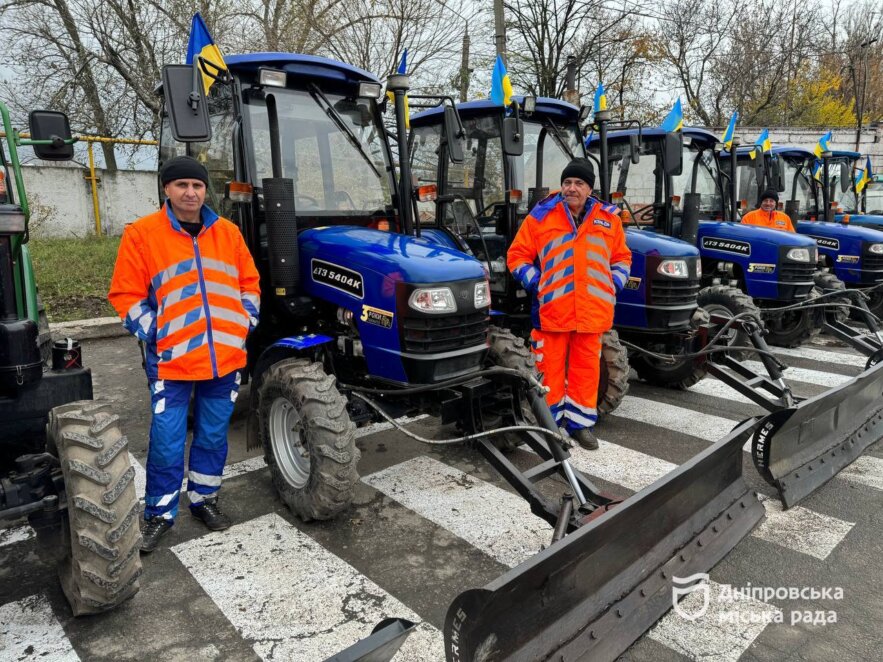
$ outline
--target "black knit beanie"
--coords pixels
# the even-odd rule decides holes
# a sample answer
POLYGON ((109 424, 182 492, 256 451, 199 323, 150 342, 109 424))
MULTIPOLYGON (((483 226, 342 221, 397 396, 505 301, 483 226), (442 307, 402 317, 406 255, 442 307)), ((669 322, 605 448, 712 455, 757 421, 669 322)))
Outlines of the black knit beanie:
POLYGON ((208 184, 208 173, 205 167, 197 160, 189 156, 179 156, 171 159, 164 163, 160 170, 160 178, 163 186, 172 181, 180 179, 196 179, 208 184))
POLYGON ((777 203, 779 202, 779 198, 778 194, 775 190, 771 189, 766 189, 761 195, 758 202, 762 202, 763 200, 768 198, 773 200, 777 203))
POLYGON ((561 182, 568 178, 578 178, 586 182, 590 187, 594 188, 595 180, 595 174, 593 165, 587 158, 576 158, 571 161, 563 170, 561 174, 561 182))

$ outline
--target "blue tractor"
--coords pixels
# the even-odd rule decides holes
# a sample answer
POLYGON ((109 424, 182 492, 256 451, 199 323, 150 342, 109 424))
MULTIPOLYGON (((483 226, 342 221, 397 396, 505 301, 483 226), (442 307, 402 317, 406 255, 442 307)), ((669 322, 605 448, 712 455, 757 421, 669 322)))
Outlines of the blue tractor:
MULTIPOLYGON (((572 104, 551 98, 514 97, 513 110, 485 100, 457 104, 467 144, 463 164, 451 164, 442 137, 443 109, 433 108, 412 117, 411 151, 413 171, 419 184, 437 187, 438 195, 434 202, 418 203, 419 217, 426 231, 445 237, 448 244, 475 255, 489 267, 495 322, 526 338, 530 328, 530 299, 506 269, 506 252, 521 222, 535 203, 559 187, 559 175, 571 158, 586 156, 580 125, 581 110, 572 104)), ((697 303, 701 276, 699 252, 693 245, 678 239, 626 228, 626 239, 633 256, 631 277, 616 299, 614 330, 606 334, 602 353, 599 413, 608 413, 617 405, 627 390, 629 363, 648 383, 685 388, 699 381, 707 372, 707 361, 690 356, 677 361, 655 355, 686 356, 701 348, 698 327, 708 319, 697 303), (625 353, 620 338, 630 347, 650 350, 625 353)), ((605 196, 603 183, 596 188, 595 195, 605 196)), ((628 157, 639 157, 633 148, 628 157)), ((744 311, 753 309, 746 301, 744 311)), ((741 297, 735 290, 728 296, 741 297)))
MULTIPOLYGON (((760 308, 767 330, 769 344, 790 347, 798 345, 819 332, 822 325, 816 309, 793 304, 816 299, 817 243, 809 237, 726 221, 734 216, 727 208, 719 156, 723 146, 713 134, 703 129, 685 127, 681 133, 668 133, 660 129, 645 129, 641 136, 641 160, 634 164, 628 156, 635 131, 616 131, 609 135, 611 190, 620 194, 638 228, 682 239, 697 246, 701 255, 703 288, 699 294, 699 305, 711 313, 734 315, 744 311, 752 302, 760 308)), ((731 341, 739 345, 747 344, 739 331, 731 336, 731 341)), ((590 149, 598 152, 600 140, 596 137, 590 140, 590 149)))
MULTIPOLYGON (((304 520, 330 519, 348 507, 358 478, 354 426, 410 413, 428 413, 460 426, 463 436, 443 442, 470 442, 555 531, 552 546, 487 586, 465 591, 449 608, 445 632, 447 659, 472 660, 489 651, 506 660, 527 647, 545 659, 574 644, 588 651, 602 642, 605 660, 622 652, 671 606, 654 598, 635 600, 645 565, 672 562, 689 545, 692 570, 707 571, 752 528, 764 513, 742 477, 741 448, 758 421, 753 418, 689 463, 624 502, 604 495, 569 463, 568 443, 559 434, 531 368, 527 348, 508 332, 491 332, 491 287, 483 263, 413 221, 414 197, 405 129, 406 75, 389 76, 386 88, 394 97, 398 143, 398 178, 381 112, 386 97, 376 76, 344 63, 306 55, 261 53, 226 57, 227 70, 218 71, 200 57, 194 66, 170 65, 163 70, 164 118, 159 161, 187 150, 209 168, 211 205, 238 224, 262 275, 261 323, 247 342, 251 403, 249 441, 262 445, 275 489, 294 513, 304 520), (515 435, 532 449, 531 455, 517 451, 519 467, 492 442, 503 435, 515 435), (618 603, 624 624, 604 627, 601 638, 589 637, 590 625, 605 619, 611 603, 618 603), (536 425, 523 426, 522 399, 527 397, 536 425), (215 80, 206 96, 200 73, 215 80)), ((443 99, 442 139, 453 146, 463 141, 454 108, 443 99)))
POLYGON ((833 218, 838 209, 831 207, 831 201, 839 208, 854 209, 855 197, 852 181, 852 162, 859 157, 858 153, 836 152, 834 158, 837 171, 831 174, 831 167, 823 175, 821 184, 811 175, 816 156, 809 150, 797 147, 775 146, 767 153, 750 157, 755 148, 741 148, 737 150, 739 199, 755 202, 763 190, 771 188, 785 194, 784 209, 791 218, 797 232, 816 240, 819 253, 819 264, 823 271, 815 280, 822 290, 836 289, 842 282, 846 288, 867 290, 869 297, 867 305, 871 312, 880 317, 883 311, 883 232, 870 227, 864 227, 848 222, 831 222, 823 220, 825 208, 829 210, 828 216, 833 218), (823 201, 817 200, 821 192, 823 201))

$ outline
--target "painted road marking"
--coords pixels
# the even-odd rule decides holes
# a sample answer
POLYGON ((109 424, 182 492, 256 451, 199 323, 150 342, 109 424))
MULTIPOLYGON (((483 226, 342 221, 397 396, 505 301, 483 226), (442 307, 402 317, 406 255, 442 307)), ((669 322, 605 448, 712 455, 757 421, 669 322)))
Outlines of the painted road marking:
POLYGON ((11 527, 10 528, 0 529, 0 547, 11 545, 34 538, 36 534, 32 527, 26 524, 11 527))
POLYGON ((74 662, 80 660, 45 596, 38 594, 0 606, 0 660, 51 660, 55 662, 74 662))
MULTIPOLYGON (((773 621, 779 609, 762 601, 750 598, 733 601, 720 601, 724 585, 708 581, 707 611, 694 620, 688 620, 675 611, 670 611, 647 633, 650 638, 693 660, 714 660, 718 662, 736 662, 760 634, 768 623, 773 621)), ((701 590, 687 594, 678 605, 680 611, 690 616, 700 613, 705 603, 705 594, 701 590)))
POLYGON ((505 565, 514 566, 535 554, 551 542, 552 526, 531 513, 529 505, 523 498, 426 456, 420 456, 364 477, 363 481, 423 517, 443 527, 505 565))
POLYGON ((864 369, 867 361, 867 357, 849 352, 837 352, 811 348, 811 347, 802 346, 795 348, 783 348, 775 347, 771 348, 774 353, 780 355, 807 359, 827 364, 855 366, 864 369))
POLYGON ((863 455, 858 458, 851 464, 845 468, 837 475, 851 482, 858 483, 883 491, 883 459, 873 456, 863 455))
MULTIPOLYGON (((206 535, 173 547, 173 551, 244 639, 252 643, 253 649, 262 660, 322 660, 367 636, 380 620, 387 617, 401 617, 417 622, 419 616, 356 570, 276 514, 272 513, 232 527, 225 532, 206 535)), ((442 634, 430 625, 423 622, 407 639, 395 660, 411 662, 436 662, 444 657, 442 634)))

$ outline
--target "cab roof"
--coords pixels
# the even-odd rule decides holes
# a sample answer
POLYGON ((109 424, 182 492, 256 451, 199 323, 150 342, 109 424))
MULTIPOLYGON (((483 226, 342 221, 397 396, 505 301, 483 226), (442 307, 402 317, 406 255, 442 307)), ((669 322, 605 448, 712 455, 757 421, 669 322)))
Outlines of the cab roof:
POLYGON ((266 52, 225 56, 225 62, 231 70, 252 73, 263 67, 283 70, 287 72, 303 76, 316 77, 349 84, 355 84, 363 82, 380 83, 379 79, 367 71, 339 61, 312 55, 277 52, 266 52))
MULTIPOLYGON (((553 119, 575 121, 579 118, 579 108, 567 102, 557 99, 545 97, 537 97, 535 114, 548 116, 553 119)), ((488 99, 459 103, 455 104, 461 117, 468 117, 495 112, 503 112, 505 108, 488 99)), ((410 117, 411 126, 424 126, 439 122, 444 111, 442 106, 437 106, 414 115, 410 117)), ((523 106, 524 96, 512 96, 514 100, 518 102, 519 106, 523 106)))

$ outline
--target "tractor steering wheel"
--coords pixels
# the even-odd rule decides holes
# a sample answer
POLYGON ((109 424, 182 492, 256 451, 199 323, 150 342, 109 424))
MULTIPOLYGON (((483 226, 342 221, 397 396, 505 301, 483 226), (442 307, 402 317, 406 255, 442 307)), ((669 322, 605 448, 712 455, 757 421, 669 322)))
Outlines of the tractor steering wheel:
POLYGON ((655 206, 652 204, 646 205, 635 210, 633 214, 633 218, 637 221, 642 221, 646 222, 654 220, 655 206))

